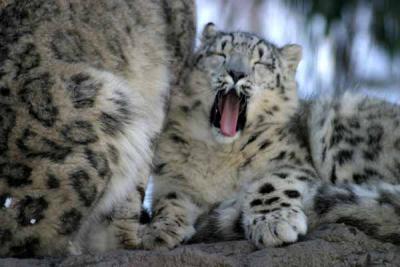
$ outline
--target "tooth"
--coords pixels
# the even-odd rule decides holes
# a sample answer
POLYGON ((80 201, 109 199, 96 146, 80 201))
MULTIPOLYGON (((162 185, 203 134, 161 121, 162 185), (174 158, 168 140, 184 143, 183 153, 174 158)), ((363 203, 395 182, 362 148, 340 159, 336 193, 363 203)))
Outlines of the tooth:
POLYGON ((235 88, 236 90, 236 94, 239 95, 240 95, 240 89, 239 88, 235 88))

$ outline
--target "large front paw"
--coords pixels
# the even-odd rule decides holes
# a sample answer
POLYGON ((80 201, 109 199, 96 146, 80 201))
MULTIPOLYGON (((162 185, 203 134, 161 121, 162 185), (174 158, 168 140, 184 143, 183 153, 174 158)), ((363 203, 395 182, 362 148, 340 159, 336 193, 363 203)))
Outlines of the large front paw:
POLYGON ((154 249, 159 250, 163 250, 170 249, 174 248, 190 237, 194 234, 195 230, 193 226, 179 226, 171 223, 159 221, 158 222, 154 222, 148 225, 144 226, 141 232, 142 238, 142 248, 152 250, 154 249))
POLYGON ((299 235, 304 235, 307 231, 307 218, 303 211, 297 208, 281 208, 281 209, 273 211, 266 210, 264 213, 250 214, 244 217, 244 226, 246 238, 252 241, 258 248, 262 248, 266 246, 277 246, 286 243, 292 243, 298 240, 299 235))

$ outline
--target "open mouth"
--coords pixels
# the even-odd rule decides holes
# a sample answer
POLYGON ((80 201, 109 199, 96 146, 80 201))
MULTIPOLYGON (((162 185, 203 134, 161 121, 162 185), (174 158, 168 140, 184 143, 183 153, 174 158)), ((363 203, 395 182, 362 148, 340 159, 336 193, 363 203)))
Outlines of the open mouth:
POLYGON ((231 137, 235 136, 237 132, 241 131, 244 127, 246 122, 246 118, 247 98, 244 94, 237 95, 236 91, 232 89, 227 93, 221 90, 217 94, 214 101, 210 114, 210 124, 219 129, 220 129, 221 134, 227 137, 231 137))

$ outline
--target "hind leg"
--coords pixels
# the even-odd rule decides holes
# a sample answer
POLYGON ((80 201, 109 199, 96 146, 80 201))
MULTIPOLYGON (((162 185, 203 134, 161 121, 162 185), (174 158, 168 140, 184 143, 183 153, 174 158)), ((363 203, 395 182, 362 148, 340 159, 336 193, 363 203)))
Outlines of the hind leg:
MULTIPOLYGON (((136 190, 127 196, 125 200, 115 207, 112 212, 110 218, 110 224, 109 226, 113 236, 116 238, 117 245, 115 246, 118 248, 129 249, 133 249, 138 248, 141 242, 138 232, 140 227, 140 220, 141 212, 145 194, 145 182, 144 182, 136 186, 136 190)), ((147 177, 143 177, 144 181, 147 181, 147 177)))
POLYGON ((117 249, 134 249, 138 248, 141 242, 138 233, 140 225, 141 198, 139 192, 134 191, 130 194, 122 201, 114 206, 114 208, 109 212, 103 213, 99 213, 93 221, 85 226, 86 231, 82 231, 81 241, 72 243, 69 249, 71 254, 78 255, 85 251, 100 252, 117 249))
POLYGON ((113 228, 114 235, 117 239, 117 247, 127 249, 134 249, 138 247, 141 241, 138 235, 139 228, 140 224, 140 219, 141 201, 136 194, 132 195, 133 196, 128 196, 122 204, 115 208, 112 214, 110 227, 113 228))
POLYGON ((107 73, 102 73, 98 77, 108 90, 104 90, 98 99, 100 109, 98 121, 101 133, 102 148, 106 150, 110 165, 111 174, 106 186, 89 219, 79 232, 74 241, 74 249, 78 251, 82 249, 92 251, 101 251, 118 248, 136 248, 140 242, 137 235, 143 198, 152 157, 151 144, 153 136, 160 130, 163 117, 162 102, 155 108, 148 110, 150 103, 124 80, 107 73), (138 110, 149 111, 139 113, 138 110))

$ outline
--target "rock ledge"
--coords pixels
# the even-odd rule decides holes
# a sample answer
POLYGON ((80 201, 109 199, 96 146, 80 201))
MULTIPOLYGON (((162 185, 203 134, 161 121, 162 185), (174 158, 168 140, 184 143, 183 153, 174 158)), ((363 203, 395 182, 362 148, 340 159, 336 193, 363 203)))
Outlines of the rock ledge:
POLYGON ((367 236, 353 227, 336 224, 322 226, 314 231, 297 243, 283 247, 258 250, 249 242, 245 240, 204 244, 195 244, 182 246, 170 251, 161 252, 157 251, 144 251, 140 250, 132 251, 122 250, 93 255, 86 255, 63 258, 33 259, 18 259, 10 258, 0 259, 0 266, 12 267, 17 266, 124 266, 144 266, 148 267, 157 266, 169 267, 186 266, 286 266, 400 266, 400 247, 387 243, 377 241, 367 236))

